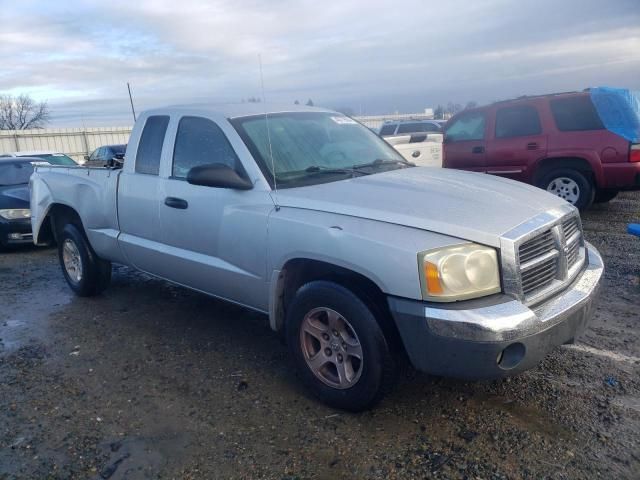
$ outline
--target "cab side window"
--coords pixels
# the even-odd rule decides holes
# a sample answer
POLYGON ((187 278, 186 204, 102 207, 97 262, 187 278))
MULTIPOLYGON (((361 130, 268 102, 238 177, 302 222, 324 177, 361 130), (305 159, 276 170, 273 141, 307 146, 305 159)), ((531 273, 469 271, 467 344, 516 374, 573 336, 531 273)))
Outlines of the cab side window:
POLYGON ((483 140, 485 137, 485 114, 481 112, 471 112, 459 116, 452 124, 448 126, 445 133, 447 142, 466 141, 474 141, 483 140))
POLYGON ((218 163, 227 165, 237 171, 241 171, 240 162, 233 148, 218 125, 209 119, 198 117, 187 116, 182 118, 179 123, 175 144, 173 157, 172 178, 185 179, 190 169, 196 166, 218 163))
POLYGON ((509 138, 525 136, 540 135, 542 131, 540 120, 537 110, 531 106, 517 106, 513 107, 502 108, 497 111, 496 116, 495 134, 496 138, 509 138))
POLYGON ((169 121, 169 116, 150 116, 147 120, 145 124, 137 151, 135 169, 136 173, 158 175, 159 171, 162 148, 166 131, 169 121))

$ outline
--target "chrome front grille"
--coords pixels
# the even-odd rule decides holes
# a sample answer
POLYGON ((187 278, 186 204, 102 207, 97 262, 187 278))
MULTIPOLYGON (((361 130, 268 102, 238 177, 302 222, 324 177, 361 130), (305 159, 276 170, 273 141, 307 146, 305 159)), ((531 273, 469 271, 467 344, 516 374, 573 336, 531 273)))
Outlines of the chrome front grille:
POLYGON ((522 285, 523 293, 526 295, 537 290, 537 289, 542 288, 558 277, 558 255, 556 250, 556 254, 552 256, 542 257, 544 259, 528 270, 521 269, 522 285))
POLYGON ((572 281, 585 263, 586 254, 579 216, 573 208, 567 207, 557 213, 543 214, 505 234, 501 241, 503 264, 503 280, 505 292, 514 294, 528 304, 536 303, 560 290, 572 281))
POLYGON ((530 240, 521 245, 519 252, 520 264, 525 263, 546 253, 555 248, 555 242, 551 231, 549 230, 530 240))
POLYGON ((567 246, 567 265, 570 270, 573 267, 579 259, 580 247, 582 234, 576 216, 562 222, 562 226, 564 234, 564 238, 567 246))
POLYGON ((546 286, 558 277, 560 252, 557 248, 555 239, 551 230, 547 230, 521 245, 519 251, 520 270, 522 285, 522 289, 525 296, 537 290, 546 286))

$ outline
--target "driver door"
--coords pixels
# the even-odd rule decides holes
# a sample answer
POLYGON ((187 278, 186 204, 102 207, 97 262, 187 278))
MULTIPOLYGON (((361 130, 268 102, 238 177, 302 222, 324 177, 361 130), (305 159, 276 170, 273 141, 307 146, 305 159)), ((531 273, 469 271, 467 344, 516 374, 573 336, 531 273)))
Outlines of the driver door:
POLYGON ((186 180, 189 170, 196 166, 215 163, 225 164, 240 172, 244 168, 220 126, 210 119, 196 116, 183 116, 179 121, 175 130, 175 138, 168 176, 162 179, 160 208, 160 222, 164 247, 163 276, 176 282, 207 293, 251 306, 258 306, 264 295, 266 268, 267 220, 269 211, 273 205, 267 193, 253 190, 237 190, 188 184, 186 180))

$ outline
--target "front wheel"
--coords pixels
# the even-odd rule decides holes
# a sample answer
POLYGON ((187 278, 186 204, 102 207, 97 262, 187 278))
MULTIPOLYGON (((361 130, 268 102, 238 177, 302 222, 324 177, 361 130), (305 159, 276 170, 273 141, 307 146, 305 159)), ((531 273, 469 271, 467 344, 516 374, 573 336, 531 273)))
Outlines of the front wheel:
POLYGON ((383 333, 373 313, 354 293, 338 284, 326 281, 313 281, 300 288, 288 309, 286 327, 287 342, 300 376, 304 383, 315 396, 328 405, 350 411, 362 411, 374 405, 395 382, 395 364, 383 333))
POLYGON ((538 183, 538 187, 547 190, 548 192, 560 197, 581 210, 588 208, 593 203, 594 197, 594 189, 592 183, 583 172, 576 170, 567 168, 554 170, 544 175, 538 183))
POLYGON ((107 288, 111 278, 111 263, 98 257, 91 247, 84 234, 73 224, 67 224, 63 229, 58 238, 58 249, 59 259, 65 279, 72 290, 79 296, 92 296, 100 293, 107 288))

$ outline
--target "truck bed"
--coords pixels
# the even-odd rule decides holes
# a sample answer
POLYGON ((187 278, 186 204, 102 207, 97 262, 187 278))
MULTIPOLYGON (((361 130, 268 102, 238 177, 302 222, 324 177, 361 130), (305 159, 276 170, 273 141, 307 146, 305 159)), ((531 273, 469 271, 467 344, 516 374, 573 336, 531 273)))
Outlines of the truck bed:
POLYGON ((119 232, 117 209, 117 199, 118 181, 121 170, 99 167, 36 166, 31 178, 32 200, 31 204, 34 241, 37 241, 44 220, 52 208, 73 207, 81 217, 88 238, 96 253, 104 258, 116 261, 122 261, 118 258, 113 258, 119 232))

